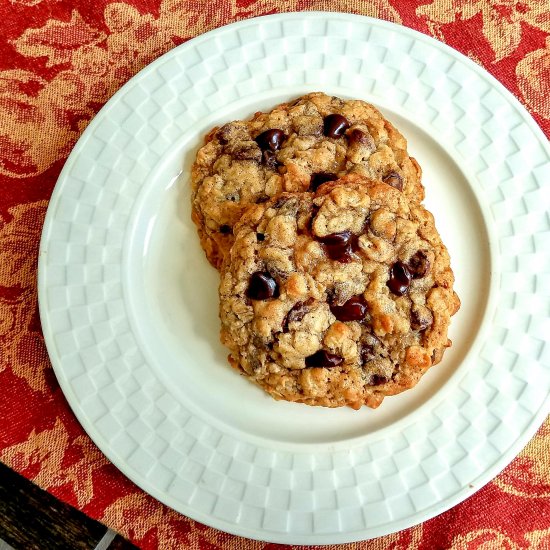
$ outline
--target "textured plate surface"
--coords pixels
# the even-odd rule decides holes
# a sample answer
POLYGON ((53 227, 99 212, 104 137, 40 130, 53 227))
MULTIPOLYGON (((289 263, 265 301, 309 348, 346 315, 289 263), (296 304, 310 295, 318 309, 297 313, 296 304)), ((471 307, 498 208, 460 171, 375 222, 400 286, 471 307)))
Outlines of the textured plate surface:
POLYGON ((468 497, 508 464, 540 425, 549 409, 550 371, 549 321, 550 227, 547 206, 550 154, 545 137, 518 101, 479 67, 451 49, 414 31, 378 20, 344 14, 302 13, 251 19, 203 35, 162 56, 123 87, 90 124, 65 165, 54 192, 45 223, 39 261, 39 304, 45 339, 57 377, 80 422, 101 450, 136 484, 179 512, 227 532, 275 542, 315 544, 361 540, 396 531, 432 517, 468 497), (230 369, 218 340, 217 273, 208 266, 189 218, 188 168, 208 128, 313 90, 368 100, 380 107, 409 140, 409 149, 423 167, 428 204, 450 253, 463 306, 450 327, 454 345, 413 391, 387 399, 377 411, 329 410, 273 401, 230 369))

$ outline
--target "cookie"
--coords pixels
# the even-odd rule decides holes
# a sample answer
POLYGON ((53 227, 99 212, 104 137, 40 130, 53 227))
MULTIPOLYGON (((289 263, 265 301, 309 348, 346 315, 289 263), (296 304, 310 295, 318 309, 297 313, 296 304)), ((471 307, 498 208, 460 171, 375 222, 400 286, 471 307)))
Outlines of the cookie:
POLYGON ((201 243, 210 262, 218 268, 233 242, 233 228, 250 205, 261 203, 283 192, 313 191, 322 183, 349 173, 355 173, 390 184, 409 197, 420 202, 424 196, 420 169, 415 160, 408 155, 406 139, 372 105, 360 100, 345 100, 320 93, 313 93, 278 106, 268 113, 256 113, 251 120, 231 122, 213 130, 206 136, 205 144, 198 152, 192 170, 192 217, 198 228, 201 243))
POLYGON ((286 193, 251 207, 235 227, 235 241, 222 266, 220 293, 221 340, 230 350, 230 363, 244 375, 277 399, 329 407, 348 406, 358 410, 363 404, 375 409, 387 395, 396 394, 414 386, 430 367, 440 361, 445 350, 451 343, 446 337, 451 317, 461 305, 453 289, 454 278, 448 253, 434 225, 433 216, 420 204, 388 184, 351 174, 336 181, 325 183, 312 193, 286 193))

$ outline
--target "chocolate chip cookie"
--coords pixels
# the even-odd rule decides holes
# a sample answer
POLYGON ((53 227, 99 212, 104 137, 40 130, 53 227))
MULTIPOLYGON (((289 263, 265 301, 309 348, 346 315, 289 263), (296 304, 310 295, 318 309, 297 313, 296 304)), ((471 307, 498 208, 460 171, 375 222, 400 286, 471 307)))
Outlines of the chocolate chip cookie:
POLYGON ((375 409, 387 395, 396 394, 414 386, 429 368, 441 360, 444 351, 451 343, 446 337, 451 317, 461 305, 453 289, 454 278, 448 253, 435 227, 432 215, 417 201, 413 201, 389 182, 370 180, 356 173, 325 183, 312 192, 286 193, 250 207, 234 229, 235 241, 222 266, 220 292, 221 340, 231 351, 230 364, 277 399, 329 407, 348 406, 357 409, 364 404, 375 409))
POLYGON ((358 174, 387 183, 419 203, 424 197, 420 168, 415 160, 408 155, 406 139, 372 105, 360 100, 345 100, 320 93, 312 93, 278 106, 268 113, 256 113, 249 121, 234 121, 212 130, 206 137, 205 144, 198 152, 192 170, 192 217, 198 228, 201 243, 210 262, 218 268, 233 242, 233 227, 250 205, 264 202, 282 192, 314 191, 321 184, 349 173, 358 174))

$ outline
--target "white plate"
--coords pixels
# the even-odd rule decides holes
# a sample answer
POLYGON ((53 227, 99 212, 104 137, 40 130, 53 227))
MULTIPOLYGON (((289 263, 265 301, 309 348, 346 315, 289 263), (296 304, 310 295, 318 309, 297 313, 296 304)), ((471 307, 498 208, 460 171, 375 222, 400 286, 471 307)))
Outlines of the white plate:
POLYGON ((181 513, 222 530, 253 538, 283 543, 309 544, 354 541, 391 533, 433 517, 471 495, 507 465, 533 434, 549 411, 549 221, 547 213, 550 150, 542 133, 518 101, 477 65, 443 44, 403 27, 360 16, 311 12, 252 19, 215 30, 178 47, 149 66, 122 88, 96 116, 70 155, 54 191, 44 227, 39 264, 39 302, 45 339, 58 380, 79 421, 102 451, 137 485, 181 513), (333 410, 273 401, 230 369, 218 340, 217 297, 218 274, 205 261, 189 213, 189 167, 203 135, 211 127, 313 90, 367 100, 379 106, 409 139, 410 150, 424 169, 427 201, 451 254, 462 306, 451 325, 453 346, 413 391, 386 399, 378 410, 333 410))

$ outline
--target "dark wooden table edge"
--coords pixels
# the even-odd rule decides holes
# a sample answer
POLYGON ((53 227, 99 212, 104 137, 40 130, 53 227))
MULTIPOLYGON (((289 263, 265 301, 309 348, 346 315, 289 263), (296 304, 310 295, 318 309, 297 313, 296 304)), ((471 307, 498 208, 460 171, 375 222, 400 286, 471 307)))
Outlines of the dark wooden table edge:
POLYGON ((15 550, 94 550, 102 540, 101 550, 134 550, 138 548, 118 534, 113 538, 112 533, 106 526, 87 516, 82 512, 56 498, 2 463, 0 463, 0 539, 15 550))

